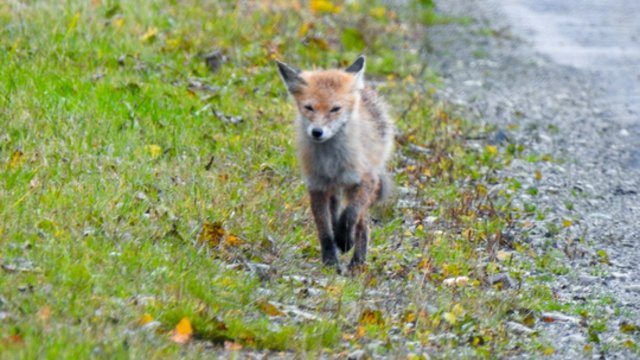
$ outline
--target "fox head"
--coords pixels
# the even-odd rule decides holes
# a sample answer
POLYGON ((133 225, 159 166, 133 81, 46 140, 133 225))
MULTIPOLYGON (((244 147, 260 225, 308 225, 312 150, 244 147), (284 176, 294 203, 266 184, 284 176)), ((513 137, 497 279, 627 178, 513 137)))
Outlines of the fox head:
POLYGON ((337 134, 350 119, 360 99, 360 90, 364 88, 364 80, 365 60, 364 56, 360 56, 355 62, 344 70, 299 71, 281 62, 276 61, 281 76, 289 92, 293 97, 297 106, 304 132, 312 141, 320 143, 327 141, 337 134))

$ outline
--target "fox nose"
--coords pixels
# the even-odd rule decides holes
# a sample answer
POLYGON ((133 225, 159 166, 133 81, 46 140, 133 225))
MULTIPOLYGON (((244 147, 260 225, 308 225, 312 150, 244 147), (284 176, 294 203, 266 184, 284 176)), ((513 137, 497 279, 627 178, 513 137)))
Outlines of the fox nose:
POLYGON ((323 133, 323 132, 322 128, 313 128, 311 132, 311 134, 314 138, 318 139, 322 137, 323 133))

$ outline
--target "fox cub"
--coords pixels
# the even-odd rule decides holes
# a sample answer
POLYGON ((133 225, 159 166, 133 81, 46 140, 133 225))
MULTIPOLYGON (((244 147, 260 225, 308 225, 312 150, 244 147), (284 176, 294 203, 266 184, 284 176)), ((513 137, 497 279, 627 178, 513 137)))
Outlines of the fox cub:
POLYGON ((349 268, 357 267, 365 263, 369 233, 368 210, 372 204, 385 198, 392 186, 385 166, 393 151, 394 127, 387 113, 387 105, 374 89, 364 84, 365 60, 363 55, 344 70, 299 71, 281 62, 277 62, 280 74, 297 107, 298 155, 307 188, 310 194, 311 206, 320 241, 323 264, 341 271, 337 251, 348 252, 355 244, 355 249, 349 268))

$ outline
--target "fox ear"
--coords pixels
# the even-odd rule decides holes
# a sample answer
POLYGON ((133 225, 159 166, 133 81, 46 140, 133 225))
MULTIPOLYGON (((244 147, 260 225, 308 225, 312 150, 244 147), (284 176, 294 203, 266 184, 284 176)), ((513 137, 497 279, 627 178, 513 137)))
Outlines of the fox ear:
POLYGON ((299 71, 291 67, 286 64, 276 60, 276 61, 280 75, 288 90, 291 94, 295 94, 301 92, 304 86, 308 85, 301 76, 299 71))
POLYGON ((349 66, 345 71, 353 74, 354 78, 354 90, 360 90, 364 88, 364 83, 365 61, 365 57, 362 55, 356 59, 354 63, 349 66))

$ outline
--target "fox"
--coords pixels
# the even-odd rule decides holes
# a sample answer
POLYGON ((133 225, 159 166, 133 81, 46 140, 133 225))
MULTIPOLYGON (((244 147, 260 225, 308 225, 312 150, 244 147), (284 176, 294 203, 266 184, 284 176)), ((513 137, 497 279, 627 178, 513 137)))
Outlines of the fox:
POLYGON ((386 199, 392 187, 392 181, 386 166, 393 152, 395 127, 388 113, 388 105, 373 87, 365 83, 365 56, 359 56, 347 69, 314 70, 302 71, 276 60, 279 74, 296 106, 297 153, 303 177, 309 196, 312 215, 316 226, 321 249, 321 259, 324 266, 335 268, 339 274, 343 271, 338 256, 338 250, 345 253, 354 248, 353 255, 348 266, 350 270, 361 269, 365 264, 370 233, 368 212, 371 206, 386 199))

